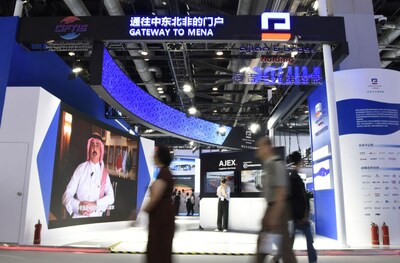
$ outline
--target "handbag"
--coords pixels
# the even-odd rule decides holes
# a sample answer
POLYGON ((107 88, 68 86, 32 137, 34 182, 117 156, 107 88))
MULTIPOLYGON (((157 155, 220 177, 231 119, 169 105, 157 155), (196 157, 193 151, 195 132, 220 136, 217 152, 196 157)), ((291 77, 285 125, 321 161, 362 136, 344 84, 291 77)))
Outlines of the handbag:
POLYGON ((266 232, 261 232, 260 237, 259 245, 258 247, 259 253, 267 254, 272 255, 276 255, 280 253, 280 249, 282 240, 282 235, 280 234, 264 231, 266 232))

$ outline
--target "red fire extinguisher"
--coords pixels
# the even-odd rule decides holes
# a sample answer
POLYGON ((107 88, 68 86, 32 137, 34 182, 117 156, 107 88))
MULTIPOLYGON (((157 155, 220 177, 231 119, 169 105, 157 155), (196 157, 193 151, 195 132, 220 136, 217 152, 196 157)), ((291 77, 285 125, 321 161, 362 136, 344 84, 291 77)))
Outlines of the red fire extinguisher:
POLYGON ((378 225, 374 224, 376 223, 371 223, 371 233, 372 241, 372 245, 379 245, 379 230, 378 225))
POLYGON ((384 222, 382 226, 382 231, 383 245, 388 245, 390 244, 389 235, 389 230, 388 226, 384 222))
POLYGON ((41 242, 41 234, 42 224, 40 223, 40 219, 39 219, 37 224, 35 224, 34 241, 33 243, 39 245, 41 242))

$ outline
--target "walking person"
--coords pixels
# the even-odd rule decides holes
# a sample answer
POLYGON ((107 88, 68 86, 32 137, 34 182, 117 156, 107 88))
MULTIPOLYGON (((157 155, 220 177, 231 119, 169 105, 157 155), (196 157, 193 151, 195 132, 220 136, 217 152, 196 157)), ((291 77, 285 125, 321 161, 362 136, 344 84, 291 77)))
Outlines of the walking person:
POLYGON ((262 228, 258 239, 256 261, 258 263, 263 263, 267 255, 261 252, 260 245, 262 234, 265 232, 280 234, 282 238, 280 245, 280 249, 284 263, 296 263, 297 260, 292 249, 288 228, 289 211, 287 202, 288 188, 289 182, 285 167, 280 157, 275 154, 270 137, 263 137, 257 140, 257 149, 256 153, 258 158, 262 160, 264 174, 262 178, 262 186, 264 196, 268 205, 262 220, 262 228))
POLYGON ((171 193, 173 189, 173 179, 169 167, 172 160, 169 148, 162 146, 158 146, 154 158, 154 163, 161 169, 155 181, 150 187, 150 200, 143 210, 149 214, 149 225, 147 251, 147 263, 172 263, 172 244, 175 228, 175 213, 173 205, 171 202, 171 193))

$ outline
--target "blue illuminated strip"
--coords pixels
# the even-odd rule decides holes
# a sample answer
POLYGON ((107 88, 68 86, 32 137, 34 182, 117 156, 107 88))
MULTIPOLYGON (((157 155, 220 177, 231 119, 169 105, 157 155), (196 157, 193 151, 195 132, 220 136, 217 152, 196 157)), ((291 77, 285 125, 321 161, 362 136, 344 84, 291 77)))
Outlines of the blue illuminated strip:
POLYGON ((111 96, 120 104, 131 113, 149 124, 156 126, 165 131, 172 133, 191 139, 217 145, 222 145, 232 128, 226 126, 226 136, 218 135, 216 132, 220 124, 213 123, 194 117, 187 117, 186 114, 171 107, 158 100, 140 88, 125 75, 111 57, 105 48, 104 55, 102 77, 102 85, 111 96))

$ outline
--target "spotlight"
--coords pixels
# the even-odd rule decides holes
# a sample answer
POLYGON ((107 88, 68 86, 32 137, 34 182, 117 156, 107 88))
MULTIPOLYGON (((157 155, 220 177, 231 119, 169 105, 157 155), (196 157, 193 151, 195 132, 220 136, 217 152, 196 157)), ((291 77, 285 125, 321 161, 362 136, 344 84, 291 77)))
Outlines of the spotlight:
POLYGON ((148 54, 148 52, 144 50, 140 51, 140 54, 144 56, 147 56, 148 54))
POLYGON ((216 51, 216 55, 221 56, 224 54, 223 51, 216 51))
POLYGON ((191 91, 192 90, 192 86, 189 84, 187 83, 183 85, 183 91, 187 93, 191 91))
POLYGON ((193 106, 188 109, 188 113, 191 115, 195 115, 197 111, 197 109, 193 106))
POLYGON ((226 127, 224 125, 220 125, 217 131, 218 134, 222 136, 225 136, 226 132, 226 127))
POLYGON ((80 67, 76 67, 72 69, 72 72, 77 74, 78 73, 82 71, 83 69, 80 67))
POLYGON ((70 56, 75 56, 75 52, 71 51, 67 54, 70 56))
POLYGON ((252 133, 256 133, 260 128, 260 125, 256 123, 252 123, 249 128, 252 133))

